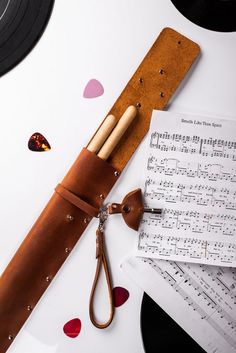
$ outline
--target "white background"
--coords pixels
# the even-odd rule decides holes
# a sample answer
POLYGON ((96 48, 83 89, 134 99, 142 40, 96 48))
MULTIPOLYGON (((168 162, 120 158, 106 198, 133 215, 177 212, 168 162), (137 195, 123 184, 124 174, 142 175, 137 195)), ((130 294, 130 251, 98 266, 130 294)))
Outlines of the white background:
MULTIPOLYGON (((88 0, 56 0, 51 20, 40 42, 25 60, 12 71, 0 79, 0 111, 1 131, 0 139, 1 191, 0 234, 0 273, 2 272, 53 192, 53 188, 62 178, 82 148, 88 141, 118 96, 161 30, 168 25, 200 44, 202 51, 201 58, 170 104, 169 110, 217 115, 224 117, 236 117, 236 33, 219 33, 206 30, 191 23, 178 12, 169 0, 88 0), (34 153, 27 149, 28 138, 35 132, 40 132, 47 138, 52 147, 52 151, 45 153, 34 153), (100 80, 105 89, 104 95, 94 99, 82 98, 85 85, 92 77, 100 80)), ((91 324, 88 317, 88 300, 95 268, 95 222, 89 227, 10 349, 9 353, 73 353, 77 352, 90 353, 122 352, 143 353, 140 329, 140 310, 142 293, 119 269, 120 261, 133 249, 137 234, 125 226, 119 217, 114 216, 107 226, 107 246, 112 269, 114 285, 128 288, 130 297, 123 307, 117 308, 114 323, 106 330, 97 330, 91 324), (76 339, 71 339, 64 335, 62 328, 65 323, 78 316, 82 322, 82 331, 76 339)), ((108 199, 119 203, 127 192, 142 185, 142 165, 144 161, 145 143, 143 143, 108 199)), ((106 302, 101 294, 97 304, 99 318, 106 318, 106 302)))

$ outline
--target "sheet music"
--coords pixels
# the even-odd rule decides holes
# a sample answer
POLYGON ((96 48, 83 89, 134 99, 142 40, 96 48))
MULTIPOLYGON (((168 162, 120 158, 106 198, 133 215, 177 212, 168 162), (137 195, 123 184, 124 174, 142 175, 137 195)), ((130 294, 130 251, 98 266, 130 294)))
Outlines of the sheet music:
POLYGON ((163 207, 163 216, 145 213, 141 225, 136 255, 144 257, 225 266, 236 266, 236 121, 169 113, 161 111, 154 111, 149 134, 149 144, 146 171, 144 196, 146 205, 150 207, 163 207))
POLYGON ((208 353, 236 353, 236 270, 228 267, 222 267, 161 260, 135 257, 126 260, 121 266, 124 271, 155 301, 208 353))

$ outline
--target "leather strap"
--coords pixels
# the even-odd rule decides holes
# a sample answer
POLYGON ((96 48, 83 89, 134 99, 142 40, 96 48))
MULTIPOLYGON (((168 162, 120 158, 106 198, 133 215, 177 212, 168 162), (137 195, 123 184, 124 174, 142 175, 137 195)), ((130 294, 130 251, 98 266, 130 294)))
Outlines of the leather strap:
POLYGON ((55 189, 56 193, 58 193, 61 197, 69 202, 73 205, 80 209, 90 216, 93 217, 98 217, 99 211, 99 209, 94 207, 80 198, 80 197, 71 192, 67 189, 61 184, 58 184, 56 188, 55 189))
MULTIPOLYGON (((104 329, 110 325, 113 319, 114 313, 114 306, 111 280, 110 271, 107 260, 106 255, 105 249, 104 228, 104 224, 107 218, 108 214, 115 214, 120 213, 123 217, 127 225, 133 229, 138 230, 142 214, 144 209, 143 205, 142 194, 141 189, 136 189, 126 195, 123 200, 121 204, 115 203, 109 204, 105 210, 105 217, 102 224, 100 223, 96 232, 96 253, 97 265, 94 279, 90 296, 90 300, 89 309, 90 319, 94 326, 100 329, 104 329), (98 323, 95 317, 94 310, 94 299, 97 286, 100 276, 102 265, 104 268, 109 296, 110 314, 109 318, 106 322, 102 323, 98 323)), ((101 214, 99 215, 101 218, 101 214)))
POLYGON ((98 228, 96 232, 96 250, 97 266, 96 270, 93 284, 90 297, 89 311, 90 319, 94 326, 100 329, 104 329, 110 325, 113 319, 114 315, 114 306, 112 288, 110 272, 106 256, 104 244, 104 232, 98 228), (109 319, 104 323, 98 323, 95 317, 94 310, 94 299, 97 286, 102 266, 104 267, 109 296, 110 308, 110 312, 109 319))

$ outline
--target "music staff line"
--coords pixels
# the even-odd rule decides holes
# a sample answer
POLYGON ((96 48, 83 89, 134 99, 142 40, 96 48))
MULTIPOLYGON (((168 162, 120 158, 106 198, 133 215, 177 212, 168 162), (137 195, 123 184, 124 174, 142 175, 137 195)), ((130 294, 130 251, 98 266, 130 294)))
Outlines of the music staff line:
POLYGON ((197 280, 201 282, 204 286, 204 287, 209 289, 213 286, 215 294, 217 291, 218 299, 221 301, 223 297, 225 304, 229 305, 230 309, 232 309, 236 303, 236 294, 235 290, 236 278, 235 280, 233 269, 229 267, 227 269, 227 275, 231 274, 230 281, 231 283, 226 284, 226 275, 222 271, 223 267, 216 268, 217 266, 212 267, 212 266, 200 264, 195 272, 196 267, 186 263, 181 263, 181 268, 179 263, 174 262, 174 266, 178 268, 178 270, 182 269, 182 268, 186 267, 186 272, 191 272, 191 274, 197 277, 197 280), (204 280, 202 274, 206 274, 205 275, 206 280, 204 280), (219 287, 222 294, 222 296, 219 291, 219 287), (198 274, 201 270, 201 275, 198 274))
POLYGON ((236 229, 236 219, 233 215, 225 214, 214 214, 202 213, 195 211, 191 211, 177 210, 164 208, 162 212, 162 216, 156 215, 149 215, 145 214, 141 222, 141 223, 148 226, 154 226, 162 229, 179 230, 188 230, 193 233, 213 235, 214 234, 231 237, 235 235, 236 229))
POLYGON ((147 169, 150 171, 161 174, 169 176, 174 176, 176 175, 185 176, 189 178, 194 178, 205 179, 211 181, 228 181, 234 183, 236 182, 236 168, 226 168, 220 164, 216 164, 206 163, 208 164, 200 163, 190 163, 192 162, 181 163, 178 159, 174 158, 168 158, 160 159, 155 157, 152 155, 148 157, 147 169))
POLYGON ((162 257, 167 259, 171 256, 179 256, 188 257, 192 259, 202 259, 210 260, 214 262, 220 260, 221 263, 230 264, 234 263, 236 260, 236 244, 230 243, 225 243, 218 241, 208 241, 192 238, 182 238, 174 236, 165 236, 158 234, 148 234, 141 230, 139 235, 138 246, 138 250, 142 252, 143 256, 150 257, 156 254, 162 257))
POLYGON ((206 273, 211 279, 214 282, 220 287, 225 296, 227 296, 234 301, 233 303, 235 306, 236 302, 236 277, 234 273, 233 269, 231 269, 232 273, 233 284, 232 282, 231 285, 226 284, 225 282, 221 277, 225 278, 224 277, 224 274, 221 267, 217 268, 217 269, 214 274, 212 271, 212 267, 211 267, 201 264, 200 267, 204 273, 205 271, 206 273))
POLYGON ((163 133, 155 132, 151 134, 150 147, 155 148, 161 151, 165 152, 169 151, 174 152, 179 152, 187 154, 197 154, 208 157, 217 157, 231 159, 232 161, 236 161, 236 142, 232 141, 227 141, 220 139, 206 138, 202 138, 199 136, 193 135, 193 136, 177 134, 171 134, 167 132, 163 133))
POLYGON ((236 191, 225 188, 218 188, 206 185, 197 184, 193 185, 186 185, 179 183, 175 183, 170 181, 162 180, 158 181, 150 178, 147 178, 145 185, 144 195, 146 198, 165 201, 167 203, 175 203, 179 202, 184 203, 191 203, 197 205, 204 206, 208 206, 224 208, 227 210, 236 210, 236 191))
MULTIPOLYGON (((218 322, 218 319, 225 319, 227 324, 228 329, 234 332, 236 331, 236 321, 226 312, 222 306, 214 300, 206 292, 200 285, 198 282, 197 282, 176 263, 172 263, 180 270, 175 272, 176 276, 180 271, 182 279, 178 281, 167 271, 164 271, 154 260, 150 259, 146 259, 142 258, 142 261, 148 263, 153 269, 155 271, 165 279, 168 284, 178 293, 179 293, 184 300, 193 310, 199 314, 202 320, 205 320, 212 326, 216 329, 218 333, 234 347, 236 347, 236 340, 229 333, 222 329, 218 322), (197 293, 198 298, 202 297, 204 302, 208 303, 206 305, 207 310, 204 310, 189 294, 189 290, 184 290, 183 285, 187 285, 192 286, 197 293), (215 315, 217 317, 214 319, 215 315)), ((173 265, 169 261, 170 266, 173 265)))

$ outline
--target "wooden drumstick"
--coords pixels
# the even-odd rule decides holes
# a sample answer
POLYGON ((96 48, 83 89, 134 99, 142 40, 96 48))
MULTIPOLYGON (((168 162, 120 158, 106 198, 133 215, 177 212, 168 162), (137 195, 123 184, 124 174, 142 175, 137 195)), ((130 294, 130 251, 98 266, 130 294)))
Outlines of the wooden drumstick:
POLYGON ((129 106, 120 119, 110 135, 109 136, 102 147, 101 148, 98 154, 99 157, 105 160, 108 158, 120 140, 121 138, 132 122, 137 114, 137 110, 135 106, 129 106))
POLYGON ((90 151, 96 153, 99 151, 102 146, 104 142, 110 134, 113 129, 117 123, 117 120, 114 115, 108 115, 88 145, 87 148, 90 151))

